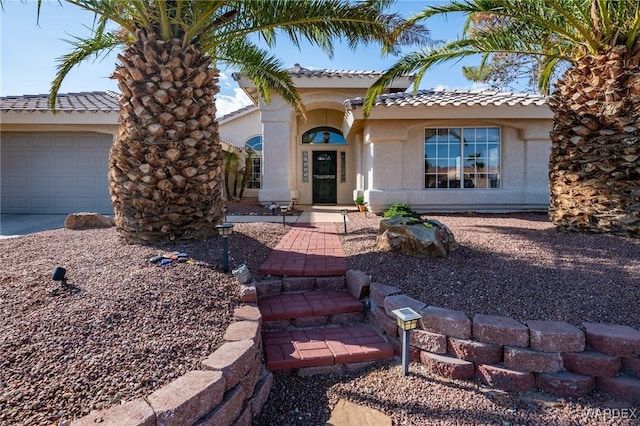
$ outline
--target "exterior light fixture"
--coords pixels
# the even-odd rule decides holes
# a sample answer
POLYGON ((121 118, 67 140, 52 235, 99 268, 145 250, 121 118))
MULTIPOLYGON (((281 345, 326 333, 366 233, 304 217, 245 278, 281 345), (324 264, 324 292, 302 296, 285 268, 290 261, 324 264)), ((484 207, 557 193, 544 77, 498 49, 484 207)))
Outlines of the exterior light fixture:
POLYGON ((222 207, 223 213, 223 222, 227 222, 227 214, 228 208, 226 205, 222 207))
POLYGON ((291 200, 291 207, 293 211, 295 208, 295 203, 297 202, 297 198, 296 197, 292 197, 291 200))
POLYGON ((283 224, 283 226, 286 226, 285 216, 288 209, 288 207, 283 205, 284 206, 280 206, 280 210, 282 214, 283 224))
POLYGON ((62 288, 67 289, 69 288, 69 284, 67 282, 66 273, 66 269, 62 267, 58 266, 56 266, 53 271, 52 276, 52 280, 57 281, 59 281, 62 288))
POLYGON ((224 223, 222 224, 216 225, 216 229, 218 230, 218 234, 223 237, 223 265, 222 269, 226 274, 229 270, 229 266, 228 243, 228 237, 232 232, 233 224, 224 223))
POLYGON ((409 351, 409 331, 413 329, 417 328, 419 319, 423 317, 419 314, 409 307, 406 307, 391 311, 397 317, 397 324, 403 331, 402 352, 402 358, 403 376, 408 376, 409 351))
POLYGON ((343 217, 344 227, 344 234, 347 234, 347 225, 346 221, 347 215, 348 210, 346 209, 341 209, 340 212, 341 213, 343 217))
POLYGON ((324 131, 323 134, 323 143, 329 143, 330 137, 330 132, 328 131, 324 131))

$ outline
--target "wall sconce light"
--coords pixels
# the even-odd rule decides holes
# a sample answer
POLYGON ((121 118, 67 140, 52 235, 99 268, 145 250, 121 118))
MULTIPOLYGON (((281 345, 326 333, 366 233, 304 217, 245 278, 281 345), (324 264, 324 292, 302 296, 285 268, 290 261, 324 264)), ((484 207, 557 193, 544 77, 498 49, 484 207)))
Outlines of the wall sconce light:
POLYGON ((228 243, 228 237, 232 232, 233 224, 225 223, 221 224, 215 226, 218 231, 218 234, 223 237, 223 270, 226 274, 229 270, 229 266, 228 243))
POLYGON ((280 206, 280 210, 282 215, 283 222, 283 226, 286 226, 285 216, 288 209, 288 207, 283 205, 284 206, 280 206))
POLYGON ((347 215, 348 210, 346 209, 341 209, 340 212, 341 213, 343 217, 344 227, 344 234, 347 234, 347 225, 346 221, 347 215))
POLYGON ((423 317, 419 314, 409 307, 399 309, 391 311, 397 317, 397 324, 403 331, 402 352, 402 360, 403 376, 408 376, 409 351, 409 331, 413 329, 417 328, 419 319, 423 317))
POLYGON ((323 143, 329 143, 330 137, 330 132, 328 131, 324 131, 323 134, 323 143))

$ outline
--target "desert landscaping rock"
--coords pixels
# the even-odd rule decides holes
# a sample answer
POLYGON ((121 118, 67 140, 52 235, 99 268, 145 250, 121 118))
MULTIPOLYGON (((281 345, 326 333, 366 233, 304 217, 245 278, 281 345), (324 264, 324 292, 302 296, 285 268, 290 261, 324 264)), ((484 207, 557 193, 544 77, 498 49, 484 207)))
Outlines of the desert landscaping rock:
MULTIPOLYGON (((200 361, 218 348, 234 311, 239 289, 232 276, 210 268, 184 264, 157 267, 148 263, 150 257, 175 250, 186 252, 197 261, 220 265, 222 241, 216 238, 197 244, 165 247, 131 246, 120 244, 113 229, 74 231, 61 229, 0 241, 0 373, 4 387, 0 393, 0 425, 49 425, 144 397, 190 370, 200 369, 200 361), (70 282, 82 290, 76 295, 46 296, 46 289, 52 286, 51 272, 56 263, 66 268, 70 282)), ((433 216, 451 229, 461 247, 446 258, 427 259, 374 250, 380 217, 349 212, 349 234, 340 235, 349 268, 364 271, 376 282, 398 288, 401 293, 430 305, 462 311, 470 318, 477 314, 507 316, 523 323, 532 320, 563 321, 578 327, 583 322, 625 325, 640 329, 640 306, 626 295, 635 295, 640 277, 640 240, 602 235, 557 233, 543 214, 433 216)), ((254 425, 324 425, 340 398, 381 411, 399 425, 494 425, 605 424, 592 413, 607 407, 631 407, 597 390, 577 399, 559 399, 543 393, 516 394, 496 391, 476 382, 438 378, 417 362, 410 365, 410 376, 402 377, 400 364, 377 364, 336 375, 303 377, 266 373, 238 422, 262 411, 254 425)), ((236 224, 229 243, 232 268, 242 263, 257 272, 268 252, 290 228, 275 224, 236 224)), ((630 426, 638 421, 619 419, 619 425, 630 426)))

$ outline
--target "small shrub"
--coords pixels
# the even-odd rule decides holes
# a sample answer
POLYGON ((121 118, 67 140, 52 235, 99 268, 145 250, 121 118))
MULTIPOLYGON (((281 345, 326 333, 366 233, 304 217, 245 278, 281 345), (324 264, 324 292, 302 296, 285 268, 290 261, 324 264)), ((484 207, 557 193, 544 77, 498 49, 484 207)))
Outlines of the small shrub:
POLYGON ((364 200, 364 196, 360 195, 362 196, 358 196, 354 201, 355 205, 364 205, 367 203, 364 200))
POLYGON ((389 218, 394 216, 407 217, 418 217, 418 214, 410 209, 408 205, 403 203, 393 203, 388 210, 383 213, 383 218, 389 218))

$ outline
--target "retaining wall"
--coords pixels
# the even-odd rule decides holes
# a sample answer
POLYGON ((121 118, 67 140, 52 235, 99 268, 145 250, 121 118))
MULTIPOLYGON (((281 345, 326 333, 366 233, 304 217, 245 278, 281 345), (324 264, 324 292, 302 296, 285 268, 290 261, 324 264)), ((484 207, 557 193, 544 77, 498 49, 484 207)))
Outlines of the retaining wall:
POLYGON ((370 321, 395 344, 396 352, 400 355, 402 330, 398 328, 392 310, 408 306, 422 315, 418 329, 410 331, 410 350, 412 360, 421 362, 434 374, 453 379, 480 379, 489 386, 509 391, 525 392, 538 389, 560 397, 581 397, 596 389, 606 392, 615 398, 633 403, 640 403, 640 331, 627 326, 583 322, 581 329, 565 322, 532 320, 524 324, 511 318, 478 314, 471 319, 463 312, 428 305, 402 294, 399 288, 373 282, 370 286, 370 321))
POLYGON ((224 343, 214 352, 201 362, 201 369, 187 373, 143 398, 139 398, 105 410, 95 411, 86 416, 71 422, 72 426, 87 426, 95 424, 121 426, 146 426, 163 425, 167 426, 206 425, 224 426, 229 425, 250 426, 254 417, 259 414, 270 392, 273 381, 273 375, 265 369, 262 361, 261 314, 256 304, 244 304, 235 309, 234 320, 224 334, 224 343))

